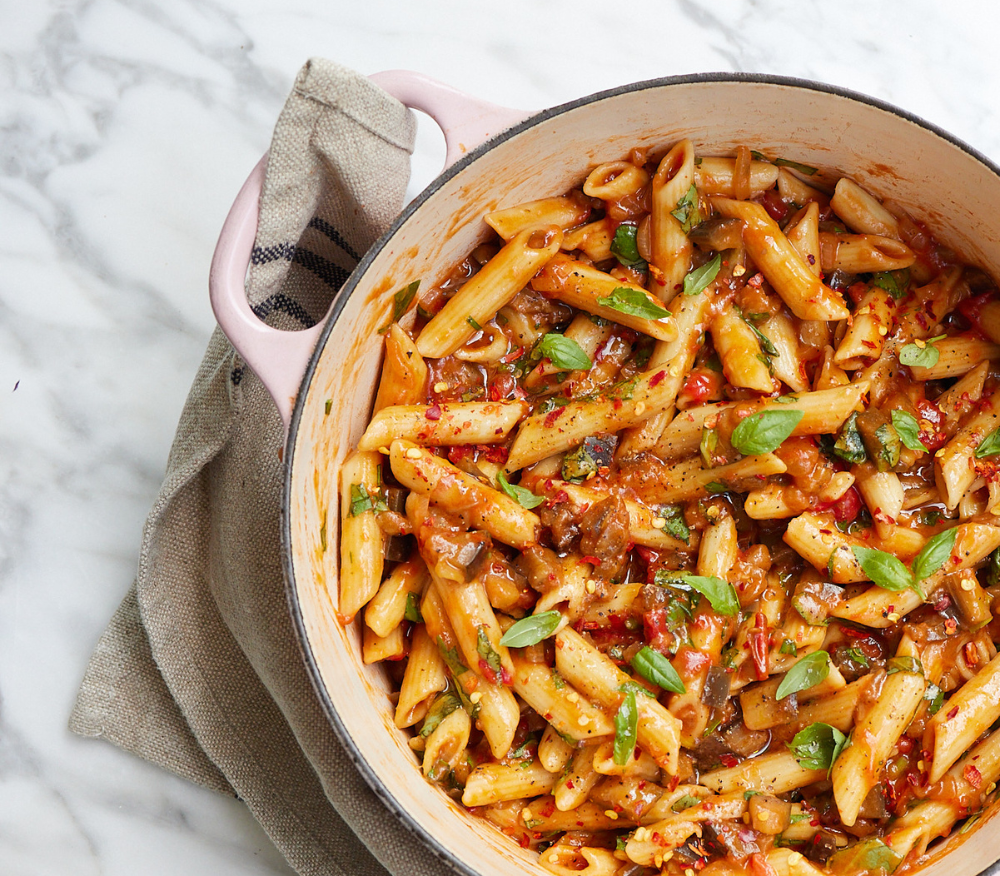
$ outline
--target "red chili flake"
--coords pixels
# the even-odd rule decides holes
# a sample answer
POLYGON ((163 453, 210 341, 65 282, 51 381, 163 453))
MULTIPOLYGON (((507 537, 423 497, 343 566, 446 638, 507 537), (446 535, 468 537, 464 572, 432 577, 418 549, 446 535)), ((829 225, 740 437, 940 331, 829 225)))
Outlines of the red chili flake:
POLYGON ((616 411, 622 408, 623 404, 622 400, 619 398, 615 398, 613 401, 613 407, 616 411))
POLYGON ((973 667, 977 665, 979 661, 979 655, 975 645, 973 642, 967 642, 964 647, 964 657, 967 664, 971 667, 973 667))
POLYGON ((959 709, 957 705, 956 705, 946 714, 946 718, 950 720, 956 717, 958 713, 959 709))
POLYGON ((480 674, 491 684, 496 684, 498 680, 498 677, 496 673, 483 658, 480 658, 478 666, 480 674))
POLYGON ((656 386, 663 381, 666 376, 666 371, 662 370, 654 375, 650 380, 649 384, 651 388, 656 386))
POLYGON ((597 566, 601 565, 601 560, 598 558, 591 555, 587 555, 582 558, 582 562, 597 566))
POLYGON ((500 361, 505 364, 510 364, 518 360, 523 354, 525 350, 524 346, 519 346, 500 358, 500 361))
POLYGON ((566 783, 566 787, 570 789, 574 789, 574 785, 572 780, 567 780, 566 783))
POLYGON ((561 406, 562 407, 557 407, 547 414, 544 421, 544 426, 547 428, 551 428, 562 414, 566 408, 561 406))
POLYGON ((442 411, 440 406, 436 403, 429 407, 425 412, 426 419, 434 421, 441 419, 442 411))
POLYGON ((981 787, 983 779, 981 772, 974 766, 970 764, 963 769, 963 775, 965 779, 975 790, 979 790, 981 787))

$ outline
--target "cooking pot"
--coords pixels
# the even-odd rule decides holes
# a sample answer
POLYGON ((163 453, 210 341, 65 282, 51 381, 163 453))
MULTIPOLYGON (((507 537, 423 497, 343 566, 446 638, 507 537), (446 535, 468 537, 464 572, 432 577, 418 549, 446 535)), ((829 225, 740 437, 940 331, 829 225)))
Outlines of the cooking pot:
MULTIPOLYGON (((939 240, 995 275, 1000 265, 1000 170, 984 156, 934 126, 879 101, 826 85, 770 76, 710 74, 652 80, 617 88, 534 114, 494 106, 416 74, 393 71, 372 78, 409 106, 427 112, 444 130, 447 148, 446 170, 426 188, 367 253, 337 295, 324 322, 307 331, 280 332, 260 322, 247 305, 244 282, 254 236, 265 158, 244 185, 225 223, 211 269, 211 298, 221 328, 270 392, 287 427, 282 532, 289 605, 317 695, 347 751, 386 807, 458 873, 482 876, 545 873, 532 854, 466 812, 423 778, 405 732, 395 729, 388 682, 381 668, 362 664, 359 624, 345 626, 337 616, 337 530, 328 527, 325 551, 320 539, 325 519, 337 519, 339 466, 365 429, 378 379, 383 339, 376 330, 390 318, 393 291, 416 278, 433 285, 485 237, 484 213, 577 187, 595 164, 624 157, 634 146, 660 150, 682 138, 691 138, 698 154, 731 154, 739 144, 819 168, 840 171, 883 198, 890 198, 931 227, 939 240), (352 400, 326 413, 326 399, 352 400)), ((968 830, 935 847, 921 872, 959 876, 998 871, 993 808, 968 830)))

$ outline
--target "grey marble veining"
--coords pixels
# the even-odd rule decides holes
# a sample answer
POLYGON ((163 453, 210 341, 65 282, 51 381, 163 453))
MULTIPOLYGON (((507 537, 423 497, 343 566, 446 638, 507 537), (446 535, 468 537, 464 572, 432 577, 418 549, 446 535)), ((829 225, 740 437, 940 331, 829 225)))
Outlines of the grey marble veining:
MULTIPOLYGON (((264 149, 292 77, 306 58, 321 54, 368 73, 395 68, 416 69, 502 105, 541 108, 629 81, 708 70, 777 73, 836 83, 897 104, 951 131, 994 159, 1000 159, 994 7, 986 1, 946 4, 924 0, 888 4, 778 0, 676 0, 655 4, 645 20, 630 21, 640 10, 589 0, 503 3, 503 9, 453 0, 379 2, 239 0, 4 0, 0 6, 0 495, 0 872, 1 876, 167 874, 284 874, 289 869, 240 803, 197 788, 102 743, 72 737, 64 727, 88 656, 133 576, 142 522, 158 487, 178 414, 213 324, 207 297, 207 269, 219 228, 238 187, 264 149)), ((444 155, 441 136, 428 124, 420 127, 411 194, 434 176, 444 155)))

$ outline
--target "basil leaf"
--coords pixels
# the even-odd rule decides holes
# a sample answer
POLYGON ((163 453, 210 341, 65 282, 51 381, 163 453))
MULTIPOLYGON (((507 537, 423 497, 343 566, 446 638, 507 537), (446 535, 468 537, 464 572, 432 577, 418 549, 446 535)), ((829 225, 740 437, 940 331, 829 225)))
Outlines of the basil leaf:
POLYGON ((489 639, 485 626, 479 626, 477 632, 477 653, 485 664, 494 674, 494 678, 498 679, 502 671, 502 667, 500 655, 493 647, 489 639))
POLYGON ((647 265, 646 261, 640 256, 637 245, 637 225, 632 223, 622 223, 617 228, 609 249, 621 264, 627 267, 635 267, 645 270, 647 265))
POLYGON ((934 683, 928 682, 923 699, 929 702, 928 710, 928 714, 932 716, 938 712, 943 704, 944 698, 944 691, 934 683))
POLYGON ((781 654, 793 656, 797 655, 797 647, 794 641, 787 638, 783 640, 779 650, 781 654))
MULTIPOLYGON (((777 357, 780 355, 773 343, 748 317, 741 314, 743 320, 751 330, 758 342, 764 354, 769 357, 777 357)), ((773 368, 770 363, 765 363, 769 368, 773 368)))
POLYGON ((924 674, 923 668, 921 662, 916 658, 909 656, 899 656, 891 658, 888 662, 888 675, 900 672, 908 672, 920 675, 924 674))
POLYGON ((683 279, 683 291, 686 296, 693 296, 699 294, 711 283, 715 280, 721 267, 721 254, 717 254, 714 258, 700 267, 691 271, 683 279))
POLYGON ((663 531, 672 536, 686 543, 689 543, 690 537, 690 531, 685 521, 683 514, 683 509, 678 505, 670 505, 668 506, 663 506, 660 511, 660 517, 665 520, 663 531))
POLYGON ((939 362, 940 352, 933 344, 933 342, 945 338, 944 335, 927 340, 922 347, 915 343, 906 344, 901 350, 898 357, 901 364, 908 366, 931 367, 939 362))
POLYGON ((404 618, 409 621, 416 623, 422 623, 424 619, 420 610, 419 603, 419 595, 413 592, 407 594, 404 612, 404 618))
POLYGON ((718 444, 718 431, 707 426, 703 426, 699 447, 699 453, 705 468, 710 468, 715 466, 715 454, 718 444))
POLYGON ((714 576, 700 576, 687 574, 673 575, 670 580, 684 586, 689 587, 708 599, 713 609, 723 615, 732 616, 736 615, 740 608, 738 599, 735 591, 731 584, 714 576))
POLYGON ((627 763, 635 748, 637 736, 637 708, 635 694, 630 691, 625 696, 614 718, 615 732, 615 737, 613 753, 613 760, 616 765, 623 766, 627 763))
POLYGON ((790 436, 803 417, 805 412, 798 410, 780 410, 768 409, 751 415, 743 419, 734 429, 730 440, 733 447, 745 456, 759 455, 773 451, 786 439, 790 436))
POLYGON ((811 176, 817 173, 817 168, 792 160, 782 158, 778 158, 773 161, 774 165, 781 167, 788 167, 807 175, 811 176))
POLYGON ((803 769, 812 770, 830 769, 839 753, 846 745, 847 737, 839 730, 826 723, 818 722, 810 725, 797 733, 789 746, 796 760, 803 769))
POLYGON ((641 677, 664 689, 676 693, 686 693, 686 687, 676 670, 667 658, 658 652, 645 645, 631 660, 631 665, 641 677))
POLYGON ((539 643, 553 634, 559 626, 562 617, 559 611, 552 610, 522 618, 508 628, 500 640, 500 644, 507 647, 525 647, 539 643))
POLYGON ((698 204, 698 191, 693 183, 689 189, 679 200, 676 208, 670 214, 681 223, 684 233, 688 234, 694 226, 699 224, 702 220, 698 204))
POLYGON ((790 695, 814 686, 826 679, 830 672, 831 664, 829 654, 824 650, 818 650, 802 658, 787 672, 779 685, 775 695, 776 699, 780 700, 790 695))
POLYGON ((446 692, 435 700, 428 711, 420 731, 420 737, 428 737, 446 717, 462 706, 458 697, 446 692))
POLYGON ((867 455, 861 435, 856 425, 857 414, 855 411, 847 420, 841 428, 840 432, 832 448, 834 454, 845 461, 854 464, 865 462, 867 455))
POLYGON ((916 582, 913 575, 899 559, 892 555, 876 549, 867 548, 854 545, 852 550, 864 573, 877 585, 889 591, 896 592, 916 588, 916 582))
POLYGON ((905 296, 909 282, 909 269, 904 269, 893 271, 877 272, 872 275, 872 284, 888 292, 894 300, 899 300, 905 296))
POLYGON ((521 506, 527 509, 532 509, 542 504, 546 501, 544 497, 538 496, 526 488, 510 484, 502 470, 500 470, 497 476, 498 482, 503 492, 514 500, 521 506))
POLYGON ((674 812, 680 812, 700 804, 701 799, 688 794, 684 794, 671 805, 671 810, 674 812))
POLYGON ((626 693, 631 692, 655 699, 655 696, 649 689, 635 681, 628 681, 621 684, 618 688, 619 692, 626 693))
MULTIPOLYGON (((927 452, 928 449, 919 438, 919 426, 916 417, 906 411, 893 409, 891 413, 892 424, 899 438, 908 449, 927 452)), ((1000 452, 1000 445, 997 450, 1000 452)))
POLYGON ((548 333, 539 342, 534 351, 542 357, 549 359, 555 367, 561 370, 587 370, 591 368, 592 364, 590 359, 577 342, 558 333, 548 333))
POLYGON ((378 334, 386 334, 393 323, 397 322, 402 315, 406 313, 412 303, 420 284, 420 280, 416 280, 396 292, 393 297, 393 310, 392 315, 388 323, 378 330, 378 334))
POLYGON ((912 566, 913 575, 918 582, 927 578, 943 566, 950 556, 957 537, 957 527, 952 527, 941 532, 931 538, 913 561, 912 566))
POLYGON ((377 512, 386 511, 388 507, 380 492, 370 493, 364 483, 352 484, 350 488, 351 502, 351 515, 356 516, 371 511, 377 512))
POLYGON ((597 297, 597 304, 607 307, 628 315, 650 320, 658 320, 670 316, 670 312, 653 301, 650 296, 640 290, 627 287, 616 287, 608 297, 597 297))
POLYGON ((879 446, 876 462, 879 471, 886 471, 894 469, 899 463, 901 450, 901 441, 893 426, 885 423, 876 429, 875 438, 879 446))
POLYGON ((873 875, 892 873, 902 861, 901 855, 878 838, 868 838, 854 845, 837 852, 828 860, 826 869, 830 872, 843 873, 863 873, 873 875))
POLYGON ((716 481, 712 481, 707 484, 705 488, 709 493, 718 494, 728 492, 729 488, 723 483, 716 481))
POLYGON ((999 427, 983 439, 977 447, 974 454, 977 459, 985 458, 1000 453, 1000 427, 999 427))

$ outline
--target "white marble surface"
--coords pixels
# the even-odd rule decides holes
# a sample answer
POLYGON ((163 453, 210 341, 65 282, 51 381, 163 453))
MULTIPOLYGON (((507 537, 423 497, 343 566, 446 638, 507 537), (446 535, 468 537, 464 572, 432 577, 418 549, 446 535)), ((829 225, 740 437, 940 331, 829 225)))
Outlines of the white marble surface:
MULTIPOLYGON (((213 323, 206 292, 207 268, 218 230, 241 181, 264 149, 287 88, 303 60, 321 54, 368 73, 397 67, 419 70, 503 105, 540 108, 637 79, 710 70, 780 73, 835 83, 882 98, 928 118, 1000 161, 999 77, 994 36, 1000 13, 988 0, 945 4, 932 0, 886 3, 808 0, 677 0, 627 5, 589 0, 512 0, 490 5, 460 0, 395 0, 0 0, 0 651, 0 873, 4 876, 158 874, 284 874, 290 871, 241 804, 191 786, 106 744, 69 735, 65 724, 90 651, 133 576, 142 521, 159 485, 176 420, 213 323), (644 21, 629 21, 643 4, 658 10, 644 21)), ((414 160, 414 193, 433 176, 443 157, 442 137, 425 124, 414 160)))

